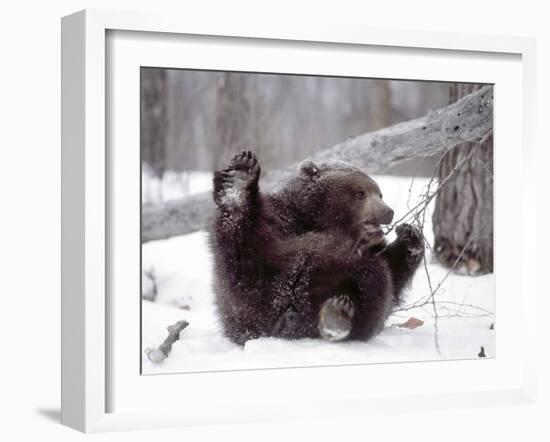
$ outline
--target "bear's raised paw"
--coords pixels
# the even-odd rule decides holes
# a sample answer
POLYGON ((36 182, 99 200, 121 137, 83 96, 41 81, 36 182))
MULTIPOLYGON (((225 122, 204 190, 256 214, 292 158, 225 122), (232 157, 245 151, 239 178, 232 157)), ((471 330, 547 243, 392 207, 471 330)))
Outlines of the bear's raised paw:
POLYGON ((258 182, 261 170, 259 163, 254 153, 250 151, 244 151, 239 154, 235 155, 226 169, 215 173, 214 181, 215 202, 224 203, 231 201, 236 202, 241 202, 244 191, 249 191, 257 187, 258 182))

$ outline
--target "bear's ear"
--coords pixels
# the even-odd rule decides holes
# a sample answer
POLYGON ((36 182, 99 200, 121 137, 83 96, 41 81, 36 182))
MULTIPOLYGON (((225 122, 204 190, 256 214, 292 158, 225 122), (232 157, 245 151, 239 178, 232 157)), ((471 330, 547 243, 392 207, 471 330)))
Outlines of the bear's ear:
POLYGON ((320 175, 320 171, 317 165, 311 161, 310 160, 306 160, 301 163, 300 168, 300 173, 307 176, 311 178, 318 178, 320 175))

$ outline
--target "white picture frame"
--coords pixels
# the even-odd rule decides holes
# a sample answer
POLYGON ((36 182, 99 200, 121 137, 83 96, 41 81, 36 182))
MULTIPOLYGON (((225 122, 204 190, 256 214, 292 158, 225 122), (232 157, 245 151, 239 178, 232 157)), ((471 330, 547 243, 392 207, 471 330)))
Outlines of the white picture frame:
MULTIPOLYGON (((481 64, 485 53, 514 57, 519 66, 520 91, 509 90, 522 109, 509 110, 511 116, 521 116, 519 127, 515 127, 510 139, 519 143, 524 184, 520 189, 506 188, 506 167, 496 179, 497 219, 499 190, 513 192, 523 201, 520 234, 527 237, 527 220, 535 218, 536 194, 525 190, 535 188, 533 174, 528 175, 534 162, 535 48, 533 39, 444 33, 381 30, 338 26, 312 25, 301 27, 269 23, 219 22, 193 17, 154 16, 150 14, 87 10, 63 18, 62 27, 62 423, 85 432, 238 422, 335 415, 359 415, 375 411, 397 412, 401 410, 447 408, 533 403, 535 394, 535 324, 525 318, 535 318, 535 268, 529 265, 529 256, 536 256, 535 244, 518 241, 517 249, 522 261, 519 277, 511 287, 519 288, 522 315, 515 318, 519 333, 511 329, 508 310, 499 308, 499 328, 503 336, 515 336, 509 354, 521 347, 513 365, 503 352, 484 367, 484 376, 493 376, 496 381, 483 389, 482 383, 457 386, 453 392, 443 390, 445 374, 434 380, 432 389, 423 393, 413 390, 399 394, 400 384, 391 391, 382 388, 373 393, 359 387, 348 395, 334 391, 320 397, 311 380, 323 375, 323 379, 342 377, 341 367, 332 367, 286 370, 262 370, 251 372, 209 373, 208 381, 222 397, 177 407, 174 403, 160 408, 159 402, 167 388, 179 391, 169 376, 150 377, 145 381, 123 363, 114 381, 111 372, 115 356, 110 342, 113 322, 117 320, 111 309, 109 270, 113 239, 109 227, 113 208, 109 185, 110 169, 106 122, 110 116, 107 69, 108 57, 118 56, 108 50, 108 34, 113 32, 141 32, 146 40, 147 35, 186 36, 212 36, 222 40, 238 38, 256 42, 284 42, 287 46, 306 42, 311 45, 338 45, 337 50, 355 47, 401 48, 404 53, 414 50, 430 50, 432 54, 469 54, 481 64), (125 384, 121 392, 137 407, 112 407, 111 392, 125 384), (276 396, 282 384, 291 386, 285 396, 276 396), (148 394, 130 396, 129 390, 141 388, 148 394), (272 394, 274 399, 262 400, 257 392, 264 387, 263 395, 272 394)), ((407 364, 405 369, 416 377, 424 372, 475 373, 480 368, 464 361, 460 363, 447 362, 444 368, 407 364)), ((398 380, 404 367, 386 365, 346 367, 345 379, 352 379, 365 375, 381 376, 384 370, 398 380)), ((197 373, 185 394, 197 398, 206 376, 197 373)), ((494 131, 498 146, 506 146, 504 138, 499 139, 499 127, 504 127, 505 112, 500 110, 497 83, 496 111, 504 115, 494 131)), ((502 276, 506 276, 506 258, 495 242, 497 265, 500 253, 502 276)))

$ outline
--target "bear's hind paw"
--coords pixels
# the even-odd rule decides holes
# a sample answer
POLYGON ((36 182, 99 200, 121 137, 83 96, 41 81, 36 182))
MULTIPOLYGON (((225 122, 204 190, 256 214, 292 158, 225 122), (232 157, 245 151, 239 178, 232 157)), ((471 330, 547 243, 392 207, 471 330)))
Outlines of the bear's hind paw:
POLYGON ((323 305, 320 312, 318 327, 321 337, 329 341, 335 342, 343 340, 349 336, 352 326, 352 321, 355 311, 353 301, 346 295, 340 295, 329 298, 323 305))

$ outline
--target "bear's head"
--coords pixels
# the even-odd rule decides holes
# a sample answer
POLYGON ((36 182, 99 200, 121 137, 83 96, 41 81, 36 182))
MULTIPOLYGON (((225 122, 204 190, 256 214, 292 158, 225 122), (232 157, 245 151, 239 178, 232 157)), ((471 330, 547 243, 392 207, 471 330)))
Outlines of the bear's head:
POLYGON ((338 162, 322 164, 316 164, 310 161, 306 161, 301 164, 297 176, 291 181, 290 186, 294 208, 308 229, 364 229, 371 230, 373 234, 381 233, 380 225, 392 223, 394 211, 384 203, 381 191, 377 183, 360 169, 345 163, 338 162))

